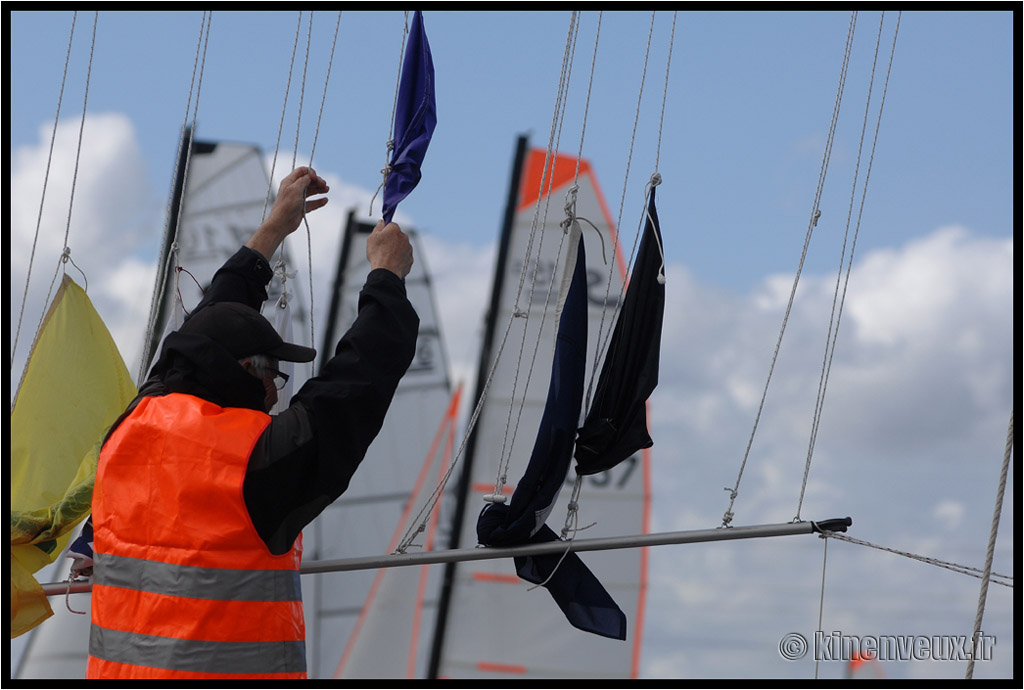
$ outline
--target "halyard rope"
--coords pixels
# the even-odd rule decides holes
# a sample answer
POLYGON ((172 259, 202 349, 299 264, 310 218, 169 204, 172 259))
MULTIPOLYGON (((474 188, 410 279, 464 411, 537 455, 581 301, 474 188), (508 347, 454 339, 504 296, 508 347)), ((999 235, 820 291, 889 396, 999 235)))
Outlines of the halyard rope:
POLYGON ((742 477, 759 423, 785 331, 795 298, 795 294, 806 257, 811 237, 820 212, 818 208, 823 190, 836 129, 852 48, 857 12, 853 11, 851 16, 835 102, 815 196, 812 206, 811 219, 808 226, 800 259, 771 362, 767 378, 755 418, 753 427, 740 467, 736 481, 733 486, 725 489, 730 492, 729 505, 722 517, 722 527, 728 527, 734 516, 733 509, 742 477))
MULTIPOLYGON (((85 82, 82 111, 80 122, 74 167, 63 244, 63 250, 58 262, 45 299, 43 303, 44 307, 36 329, 36 338, 42 329, 53 289, 57 279, 70 256, 71 251, 68 242, 70 231, 73 206, 81 153, 81 148, 87 109, 90 80, 96 41, 96 33, 98 21, 98 10, 94 14, 90 52, 85 82)), ((27 358, 23 370, 21 380, 23 380, 29 364, 29 358, 27 358)), ((64 91, 62 81, 61 93, 64 91)), ((69 37, 69 52, 71 42, 69 37)), ((28 284, 26 281, 26 296, 28 284)), ((12 366, 13 364, 13 350, 12 352, 12 366)), ((40 215, 42 211, 41 204, 40 215)))
POLYGON ((820 424, 829 375, 831 368, 857 240, 873 162, 893 59, 899 27, 898 14, 883 91, 880 102, 870 154, 848 261, 846 265, 845 279, 841 278, 855 195, 869 112, 875 73, 884 22, 884 12, 882 12, 880 22, 859 145, 841 257, 834 295, 819 386, 811 432, 795 520, 800 521, 800 512, 806 488, 815 443, 820 424), (839 293, 841 279, 843 280, 841 297, 839 293), (838 297, 838 312, 836 305, 838 297))
MULTIPOLYGON (((1011 409, 1010 419, 994 509, 983 574, 972 638, 972 652, 977 649, 978 640, 981 633, 981 626, 987 597, 988 585, 993 575, 992 566, 996 541, 1002 509, 1002 505, 1007 481, 1010 459, 1012 455, 1014 432, 1014 414, 1011 409)), ((973 652, 969 658, 966 674, 966 679, 972 679, 974 668, 975 655, 973 652)))
POLYGON ((10 367, 13 367, 16 352, 26 304, 27 297, 41 225, 44 205, 56 135, 58 127, 64 91, 66 83, 75 27, 78 12, 73 12, 63 73, 58 95, 56 112, 54 121, 44 177, 37 220, 27 271, 21 306, 11 353, 10 367))

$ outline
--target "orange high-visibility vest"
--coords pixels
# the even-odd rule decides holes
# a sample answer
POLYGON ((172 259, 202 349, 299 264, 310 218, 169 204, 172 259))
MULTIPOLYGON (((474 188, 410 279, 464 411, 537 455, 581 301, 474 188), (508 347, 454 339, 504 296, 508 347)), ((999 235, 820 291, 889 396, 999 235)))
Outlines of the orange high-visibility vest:
POLYGON ((288 554, 273 556, 252 524, 243 496, 243 482, 250 452, 271 418, 260 411, 221 407, 191 395, 172 394, 145 398, 106 442, 100 457, 93 497, 94 573, 88 678, 306 678, 305 635, 299 578, 301 536, 288 554))

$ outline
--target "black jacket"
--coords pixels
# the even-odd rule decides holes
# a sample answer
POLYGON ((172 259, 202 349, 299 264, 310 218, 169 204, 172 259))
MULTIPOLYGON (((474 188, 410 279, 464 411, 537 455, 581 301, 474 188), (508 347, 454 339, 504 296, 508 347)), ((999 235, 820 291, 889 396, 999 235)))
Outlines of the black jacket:
MULTIPOLYGON (((345 491, 351 478, 382 425, 396 388, 414 357, 419 318, 406 297, 403 281, 385 268, 371 271, 360 294, 357 318, 319 374, 304 383, 283 413, 275 416, 254 447, 245 476, 244 498, 255 527, 273 554, 288 551, 303 528, 345 491)), ((246 372, 236 359, 212 340, 201 335, 176 332, 166 337, 159 357, 137 397, 112 427, 111 433, 143 397, 174 392, 192 394, 224 407, 240 407, 263 410, 265 392, 261 382, 246 372)), ((267 297, 265 289, 273 274, 266 260, 256 251, 243 247, 220 268, 193 314, 210 303, 226 301, 242 302, 258 310, 267 297)))

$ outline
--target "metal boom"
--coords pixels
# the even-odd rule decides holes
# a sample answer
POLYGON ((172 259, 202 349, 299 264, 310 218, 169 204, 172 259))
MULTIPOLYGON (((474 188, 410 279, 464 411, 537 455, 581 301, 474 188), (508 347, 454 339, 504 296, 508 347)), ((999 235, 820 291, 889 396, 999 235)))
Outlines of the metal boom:
MULTIPOLYGON (((715 541, 834 532, 844 532, 853 523, 850 517, 815 522, 809 521, 738 527, 722 527, 711 529, 680 531, 639 535, 551 542, 503 548, 484 547, 365 557, 309 562, 302 565, 301 574, 311 574, 480 560, 558 553, 565 551, 580 552, 715 541)), ((48 596, 92 591, 91 581, 73 581, 41 585, 48 596)))

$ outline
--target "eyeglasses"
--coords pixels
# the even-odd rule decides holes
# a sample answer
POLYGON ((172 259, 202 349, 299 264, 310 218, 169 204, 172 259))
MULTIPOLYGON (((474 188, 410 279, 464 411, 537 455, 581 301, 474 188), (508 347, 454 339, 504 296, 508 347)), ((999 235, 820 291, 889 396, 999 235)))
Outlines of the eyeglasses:
POLYGON ((277 390, 283 390, 289 379, 288 375, 274 368, 266 367, 266 372, 273 375, 275 385, 277 390))

